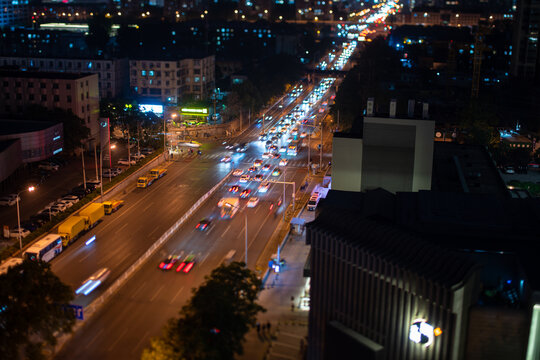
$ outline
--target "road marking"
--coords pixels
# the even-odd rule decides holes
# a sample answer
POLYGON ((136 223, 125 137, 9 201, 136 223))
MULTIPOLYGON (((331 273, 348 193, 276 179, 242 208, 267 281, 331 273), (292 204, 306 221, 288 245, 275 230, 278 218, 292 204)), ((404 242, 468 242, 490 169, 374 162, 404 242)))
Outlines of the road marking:
POLYGON ((128 226, 128 223, 126 223, 123 225, 114 232, 114 234, 115 234, 121 231, 126 227, 128 226))
POLYGON ((131 298, 135 299, 136 297, 137 292, 138 292, 142 289, 143 289, 146 282, 143 282, 133 293, 131 297, 131 298))
POLYGON ((150 302, 153 302, 158 295, 161 290, 163 289, 164 285, 161 285, 161 286, 154 294, 150 300, 150 302))
POLYGON ((88 254, 84 256, 78 261, 82 263, 85 260, 93 254, 93 251, 91 250, 87 253, 88 254))
POLYGON ((119 341, 127 332, 127 327, 118 338, 117 336, 117 338, 111 345, 108 349, 108 351, 112 351, 113 349, 119 341))
POLYGON ((86 346, 87 350, 91 345, 99 336, 104 330, 103 327, 92 339, 86 346))
POLYGON ((149 331, 146 331, 145 333, 140 339, 137 343, 135 347, 133 348, 132 353, 138 352, 137 351, 137 349, 142 343, 149 334, 149 331))
POLYGON ((202 264, 207 258, 209 254, 210 253, 206 253, 206 254, 203 259, 199 262, 199 266, 202 265, 202 264))
POLYGON ((147 237, 149 238, 152 234, 153 236, 153 232, 154 234, 158 229, 156 226, 153 231, 149 233, 147 237))
POLYGON ((181 293, 184 288, 185 287, 181 287, 172 299, 171 298, 170 304, 174 304, 173 303, 177 296, 181 293))
POLYGON ((146 210, 152 206, 154 202, 149 202, 147 206, 144 208, 142 212, 146 212, 146 210))
POLYGON ((224 237, 227 232, 231 227, 232 224, 229 224, 228 226, 223 233, 222 232, 221 238, 225 238, 224 237))

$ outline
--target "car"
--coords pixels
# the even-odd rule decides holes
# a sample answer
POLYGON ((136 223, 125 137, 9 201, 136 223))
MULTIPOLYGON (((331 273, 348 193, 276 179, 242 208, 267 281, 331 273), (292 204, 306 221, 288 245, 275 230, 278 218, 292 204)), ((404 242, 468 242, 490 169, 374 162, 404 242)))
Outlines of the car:
POLYGON ((237 152, 245 152, 247 149, 247 144, 245 143, 241 143, 236 149, 237 152))
POLYGON ((257 161, 256 159, 253 165, 253 166, 258 167, 262 166, 263 162, 262 160, 258 159, 257 161))
POLYGON ((217 206, 220 208, 222 207, 225 202, 225 198, 221 198, 218 202, 217 206))
POLYGON ((253 179, 255 181, 259 182, 263 180, 263 176, 262 174, 258 174, 254 176, 253 179))
POLYGON ((259 198, 257 197, 253 197, 249 199, 247 203, 247 207, 253 208, 254 207, 259 203, 259 198))
POLYGON ((231 160, 232 160, 230 156, 226 156, 222 158, 221 161, 221 162, 226 163, 231 162, 231 160))
POLYGON ((278 159, 282 156, 278 153, 276 152, 272 154, 272 158, 277 159, 278 159))
POLYGON ((136 154, 131 154, 131 157, 135 159, 135 160, 139 160, 146 157, 144 154, 140 153, 134 153, 136 154))
POLYGON ((251 190, 249 189, 245 189, 240 193, 240 197, 242 198, 246 198, 250 196, 251 192, 251 190))
POLYGON ((281 170, 279 168, 275 168, 272 173, 272 176, 277 176, 281 175, 281 170))
POLYGON ((278 149, 279 148, 275 145, 273 145, 269 147, 269 150, 272 151, 277 151, 278 149))
POLYGON ((200 220, 196 226, 196 230, 197 229, 201 231, 203 231, 205 230, 210 226, 211 222, 209 219, 203 218, 205 219, 200 220))
POLYGON ((244 183, 248 182, 250 180, 250 176, 246 174, 245 174, 241 176, 239 180, 239 182, 244 183))
MULTIPOLYGON (((19 236, 19 229, 17 228, 10 230, 9 235, 10 238, 18 238, 19 236)), ((20 234, 21 238, 23 238, 27 236, 31 233, 29 230, 22 227, 20 229, 20 234)))
POLYGON ((117 161, 118 164, 123 165, 134 165, 136 164, 136 160, 132 159, 131 161, 126 160, 128 159, 122 158, 117 161))
POLYGON ((287 151, 287 147, 283 146, 282 145, 279 149, 280 154, 281 153, 285 153, 287 151))
POLYGON ((181 272, 187 273, 191 270, 195 263, 195 255, 193 254, 188 254, 184 259, 179 265, 176 270, 176 272, 181 272))
POLYGON ((304 138, 308 135, 307 134, 306 132, 302 132, 300 135, 300 138, 304 138))
POLYGON ((70 201, 62 199, 58 199, 60 200, 57 200, 56 204, 59 205, 65 206, 65 209, 69 208, 74 205, 74 203, 70 201))
POLYGON ((239 176, 243 175, 243 170, 241 169, 238 169, 234 170, 232 175, 235 176, 239 176))
POLYGON ((296 136, 298 135, 298 130, 299 129, 295 128, 291 131, 291 135, 296 136))
POLYGON ((509 174, 515 174, 515 170, 513 166, 508 166, 503 169, 503 171, 504 173, 509 174))
POLYGON ((289 160, 285 159, 282 158, 279 163, 279 166, 287 166, 288 162, 288 161, 289 160))
POLYGON ((229 188, 229 192, 231 192, 235 193, 240 191, 240 187, 238 185, 234 185, 229 188))
POLYGON ((43 169, 49 171, 56 171, 58 170, 60 166, 59 165, 52 162, 41 162, 38 166, 39 169, 43 169))
POLYGON ((51 206, 51 210, 56 210, 57 212, 61 212, 65 211, 68 207, 66 204, 57 202, 55 204, 51 206))
POLYGON ((159 267, 160 269, 165 270, 170 270, 180 258, 180 257, 181 256, 172 254, 173 255, 169 255, 167 258, 160 262, 159 267))
POLYGON ((230 150, 234 148, 234 144, 226 144, 225 147, 226 149, 230 150))
POLYGON ((112 177, 114 177, 118 175, 118 174, 110 169, 107 169, 103 170, 103 171, 102 175, 107 178, 112 177))
POLYGON ((20 200, 19 196, 16 194, 9 194, 9 195, 1 197, 0 200, 0 205, 5 206, 12 206, 16 204, 18 198, 20 202, 20 200))
POLYGON ((271 157, 271 154, 268 152, 266 152, 262 154, 262 158, 265 159, 267 159, 271 157))
POLYGON ((58 209, 50 207, 47 207, 37 212, 38 215, 42 215, 46 217, 50 217, 55 216, 59 213, 58 209))
POLYGON ((147 148, 143 148, 140 150, 141 154, 148 155, 154 152, 155 150, 154 148, 148 147, 147 148))
POLYGON ((259 192, 264 193, 266 193, 268 190, 270 186, 270 182, 267 181, 262 183, 261 184, 258 189, 259 189, 259 192))
POLYGON ((266 171, 265 172, 270 170, 271 169, 271 165, 270 164, 266 164, 262 167, 262 171, 266 171))
POLYGON ((257 170, 257 168, 253 166, 249 168, 248 167, 248 172, 256 172, 257 170))

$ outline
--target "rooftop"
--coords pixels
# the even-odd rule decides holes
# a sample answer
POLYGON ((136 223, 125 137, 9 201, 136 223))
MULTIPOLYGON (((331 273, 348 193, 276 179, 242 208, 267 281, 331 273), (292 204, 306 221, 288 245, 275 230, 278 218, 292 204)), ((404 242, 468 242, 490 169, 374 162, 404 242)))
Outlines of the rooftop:
POLYGON ((9 135, 22 133, 33 132, 43 130, 60 123, 45 121, 21 120, 0 119, 0 135, 9 135))
POLYGON ((90 73, 76 73, 54 72, 28 71, 8 70, 0 69, 0 78, 22 78, 53 79, 70 80, 74 80, 87 77, 87 76, 98 75, 90 73))

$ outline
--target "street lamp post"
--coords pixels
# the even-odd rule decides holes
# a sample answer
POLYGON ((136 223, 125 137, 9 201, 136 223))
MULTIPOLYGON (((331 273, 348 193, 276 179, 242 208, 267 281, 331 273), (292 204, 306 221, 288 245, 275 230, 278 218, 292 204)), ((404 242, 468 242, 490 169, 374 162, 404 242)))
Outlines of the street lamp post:
POLYGON ((22 239, 20 221, 20 215, 19 202, 20 194, 25 191, 33 192, 36 188, 33 186, 28 187, 30 188, 21 191, 17 193, 16 200, 17 215, 18 225, 18 235, 20 248, 20 252, 21 258, 23 257, 22 252, 22 239))

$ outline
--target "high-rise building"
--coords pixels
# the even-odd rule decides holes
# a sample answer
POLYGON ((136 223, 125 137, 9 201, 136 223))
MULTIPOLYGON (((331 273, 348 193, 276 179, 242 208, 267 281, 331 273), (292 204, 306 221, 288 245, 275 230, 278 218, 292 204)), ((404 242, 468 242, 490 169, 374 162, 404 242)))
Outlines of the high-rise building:
POLYGON ((28 0, 0 0, 0 28, 7 26, 22 24, 26 23, 28 19, 28 8, 29 4, 28 0))
POLYGON ((540 79, 540 58, 539 54, 540 48, 538 45, 540 26, 540 0, 518 0, 516 17, 514 25, 514 33, 512 55, 512 60, 511 71, 513 75, 522 78, 533 78, 540 79))

